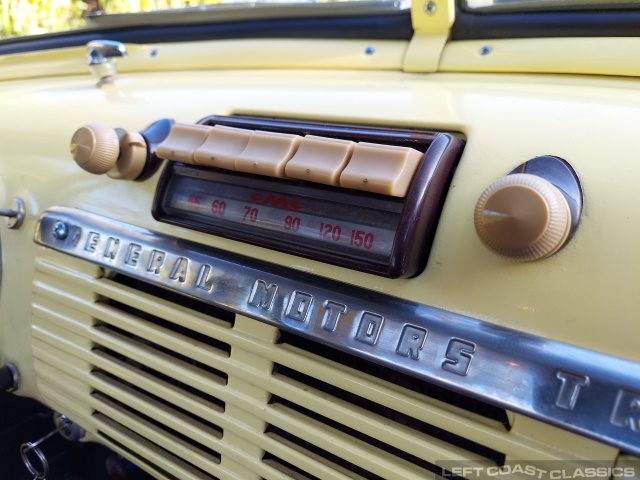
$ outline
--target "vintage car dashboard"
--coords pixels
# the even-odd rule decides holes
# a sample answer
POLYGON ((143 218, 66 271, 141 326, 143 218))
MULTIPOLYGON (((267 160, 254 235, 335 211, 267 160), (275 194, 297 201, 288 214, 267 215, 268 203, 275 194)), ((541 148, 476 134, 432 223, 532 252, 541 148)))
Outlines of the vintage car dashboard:
POLYGON ((0 306, 1 358, 20 369, 18 395, 35 398, 86 430, 83 441, 99 441, 158 478, 423 478, 434 474, 478 478, 478 472, 461 467, 503 468, 501 475, 520 479, 509 467, 524 461, 550 471, 585 465, 628 475, 640 454, 640 353, 637 322, 639 274, 638 260, 640 147, 637 132, 640 92, 636 78, 592 75, 399 71, 406 41, 305 40, 311 57, 324 66, 304 65, 286 42, 239 40, 131 47, 130 62, 144 58, 139 69, 124 67, 116 84, 99 89, 90 75, 79 72, 84 48, 36 53, 38 63, 55 69, 56 76, 18 75, 19 58, 0 63, 0 201, 9 209, 17 198, 24 202, 24 217, 17 229, 1 225, 2 275, 0 306), (487 188, 499 179, 521 175, 544 179, 536 194, 517 196, 529 183, 508 183, 505 203, 532 212, 543 202, 544 229, 526 218, 528 241, 492 228, 500 208, 476 205, 487 188), (129 147, 142 148, 140 169, 131 174, 119 161, 129 147), (247 51, 269 54, 272 68, 248 68, 247 51), (475 229, 489 209, 492 213, 483 243, 475 229), (228 49, 227 57, 203 60, 193 52, 221 51, 228 49), (80 168, 78 164, 99 157, 94 175, 80 168), (486 248, 508 236, 501 256, 486 248), (149 67, 149 49, 162 64, 149 67))

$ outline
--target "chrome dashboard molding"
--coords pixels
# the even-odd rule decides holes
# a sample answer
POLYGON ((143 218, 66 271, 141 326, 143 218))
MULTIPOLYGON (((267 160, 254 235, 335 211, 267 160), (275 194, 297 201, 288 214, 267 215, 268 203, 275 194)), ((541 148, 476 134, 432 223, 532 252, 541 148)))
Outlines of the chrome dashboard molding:
POLYGON ((424 380, 615 446, 626 452, 640 455, 640 364, 555 341, 515 331, 464 316, 208 247, 68 207, 54 207, 44 213, 37 224, 34 240, 39 244, 141 280, 194 297, 209 303, 301 335, 424 380), (67 226, 67 235, 59 235, 61 221, 67 226))

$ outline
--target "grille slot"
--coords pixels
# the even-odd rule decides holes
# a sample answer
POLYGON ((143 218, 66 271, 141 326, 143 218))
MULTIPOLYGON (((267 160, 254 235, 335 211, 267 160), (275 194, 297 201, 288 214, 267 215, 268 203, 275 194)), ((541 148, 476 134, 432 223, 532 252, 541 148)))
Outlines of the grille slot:
POLYGON ((322 346, 255 321, 146 284, 94 268, 89 264, 52 251, 46 260, 38 259, 33 302, 33 351, 39 389, 45 401, 79 423, 113 449, 139 463, 158 478, 328 479, 427 478, 442 471, 436 466, 439 460, 461 460, 467 465, 501 464, 505 458, 539 458, 542 450, 510 436, 504 411, 322 346), (57 386, 55 379, 64 379, 64 388, 57 386))
MULTIPOLYGON (((189 460, 191 464, 209 470, 212 464, 216 465, 220 463, 220 454, 214 450, 194 441, 192 437, 208 437, 207 441, 220 438, 216 431, 205 431, 201 425, 196 425, 191 422, 185 422, 185 431, 188 424, 194 431, 188 432, 190 436, 185 433, 169 427, 162 421, 171 416, 175 416, 175 412, 170 409, 156 419, 135 410, 124 401, 129 400, 125 394, 123 401, 119 401, 112 397, 95 390, 92 394, 93 404, 97 412, 116 420, 122 425, 129 425, 131 430, 140 435, 158 439, 154 443, 175 455, 180 455, 184 458, 189 460)), ((140 399, 146 400, 150 410, 157 415, 159 410, 150 398, 145 398, 141 395, 140 399)), ((178 424, 173 420, 168 421, 173 424, 178 424)))
POLYGON ((263 462, 288 476, 297 480, 322 480, 317 477, 312 476, 291 464, 267 452, 266 451, 263 457, 263 462))
POLYGON ((373 376, 382 380, 450 405, 501 423, 508 429, 509 423, 506 411, 501 408, 469 397, 421 380, 416 379, 408 375, 340 351, 329 346, 314 342, 306 338, 287 332, 283 332, 278 343, 288 344, 327 359, 332 360, 368 375, 373 376))
POLYGON ((158 477, 169 480, 181 480, 185 478, 207 480, 218 480, 218 478, 202 473, 181 459, 158 447, 148 440, 100 413, 96 413, 93 417, 99 427, 97 433, 111 448, 130 458, 140 466, 144 466, 158 477), (155 459, 157 463, 169 465, 169 469, 165 470, 156 464, 151 466, 147 460, 148 456, 155 459), (114 437, 121 437, 130 445, 125 445, 114 437))
MULTIPOLYGON (((100 325, 94 327, 100 332, 115 337, 127 338, 139 344, 144 345, 150 349, 158 352, 158 354, 162 353, 182 362, 193 366, 208 373, 217 383, 226 384, 227 380, 227 375, 219 370, 201 362, 191 359, 182 353, 172 351, 166 347, 158 344, 120 328, 112 326, 100 325)), ((176 335, 180 335, 184 341, 185 337, 176 332, 176 335)), ((166 333, 171 330, 165 330, 166 333)))
POLYGON ((112 371, 115 378, 128 378, 140 388, 140 385, 152 385, 162 391, 163 397, 173 396, 176 392, 180 392, 179 400, 173 403, 189 406, 190 411, 197 410, 201 407, 209 411, 213 411, 223 414, 225 403, 219 399, 179 381, 174 378, 134 362, 119 354, 102 347, 97 347, 92 351, 96 356, 94 366, 102 365, 112 371))
MULTIPOLYGON (((229 311, 206 303, 194 298, 164 289, 118 273, 112 272, 109 277, 114 282, 157 297, 166 299, 169 302, 179 304, 186 308, 215 318, 227 322, 232 328, 235 320, 235 314, 229 311)), ((134 308, 129 306, 126 308, 134 308)))
MULTIPOLYGON (((355 405, 378 416, 385 418, 396 424, 425 434, 448 443, 453 447, 459 447, 482 456, 498 465, 504 465, 505 455, 501 453, 482 445, 428 424, 422 421, 379 404, 300 373, 288 368, 276 365, 273 372, 277 375, 284 375, 297 381, 304 385, 309 385, 318 390, 355 405)), ((413 455, 389 446, 378 440, 332 420, 323 418, 314 412, 288 401, 274 396, 271 400, 270 404, 280 404, 339 430, 395 455, 428 470, 435 472, 441 470, 413 455)))
MULTIPOLYGON (((210 437, 218 439, 222 439, 222 430, 217 426, 201 418, 197 418, 188 411, 175 404, 172 404, 159 397, 149 393, 131 384, 100 370, 94 370, 91 374, 101 382, 109 384, 113 387, 121 389, 131 395, 138 396, 149 406, 153 406, 157 410, 162 410, 166 413, 170 413, 186 424, 195 422, 199 423, 198 427, 203 431, 203 437, 210 437)), ((158 421, 139 412, 139 415, 154 425, 159 426, 158 421)), ((171 432, 178 437, 184 437, 181 433, 175 431, 171 432)), ((209 452, 219 459, 220 455, 216 452, 209 452)), ((112 398, 110 400, 115 403, 121 404, 122 403, 112 398)), ((126 407, 123 403, 121 406, 126 407)))
POLYGON ((117 301, 103 297, 99 301, 116 309, 129 314, 163 328, 173 332, 189 339, 219 350, 228 356, 230 352, 230 347, 229 345, 195 331, 189 329, 183 326, 176 325, 166 321, 161 318, 142 311, 138 309, 117 301))
MULTIPOLYGON (((274 426, 269 426, 264 434, 281 443, 297 450, 308 456, 330 464, 334 469, 339 470, 347 474, 350 478, 354 478, 374 480, 384 480, 383 478, 359 467, 335 455, 331 454, 304 440, 274 426)), ((318 477, 309 477, 313 479, 318 477)))

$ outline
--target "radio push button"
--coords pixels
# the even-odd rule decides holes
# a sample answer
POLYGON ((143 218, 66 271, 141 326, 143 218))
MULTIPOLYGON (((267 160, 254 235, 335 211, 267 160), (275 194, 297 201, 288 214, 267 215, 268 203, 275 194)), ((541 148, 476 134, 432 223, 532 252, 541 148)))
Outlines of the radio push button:
POLYGON ((340 186, 398 197, 405 197, 415 172, 424 154, 417 150, 407 147, 391 146, 361 142, 357 144, 350 160, 340 177, 340 186))
POLYGON ((255 131, 251 136, 243 152, 236 158, 235 165, 235 170, 251 173, 264 175, 274 177, 285 177, 285 167, 287 163, 297 151, 302 137, 291 134, 275 133, 264 131, 255 131))
POLYGON ((156 149, 156 155, 161 158, 185 163, 194 164, 194 153, 205 141, 212 127, 202 125, 177 123, 173 125, 168 136, 156 149))
POLYGON ((199 165, 205 165, 235 170, 235 161, 239 154, 243 152, 253 132, 252 130, 216 125, 209 130, 207 138, 204 142, 196 151, 193 156, 194 162, 199 165))
POLYGON ((308 135, 302 139, 297 152, 286 165, 285 172, 288 177, 336 186, 340 185, 340 175, 351 157, 355 147, 356 143, 351 141, 308 135))

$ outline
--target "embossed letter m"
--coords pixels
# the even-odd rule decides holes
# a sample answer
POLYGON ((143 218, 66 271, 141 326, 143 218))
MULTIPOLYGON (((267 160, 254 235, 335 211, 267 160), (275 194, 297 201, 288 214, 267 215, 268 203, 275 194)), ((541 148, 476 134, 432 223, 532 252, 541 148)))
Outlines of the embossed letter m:
POLYGON ((274 300, 278 287, 278 285, 273 283, 268 285, 264 280, 256 280, 253 287, 248 300, 248 304, 252 306, 269 310, 272 308, 274 300))

